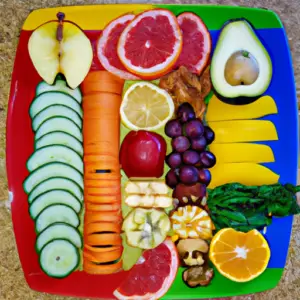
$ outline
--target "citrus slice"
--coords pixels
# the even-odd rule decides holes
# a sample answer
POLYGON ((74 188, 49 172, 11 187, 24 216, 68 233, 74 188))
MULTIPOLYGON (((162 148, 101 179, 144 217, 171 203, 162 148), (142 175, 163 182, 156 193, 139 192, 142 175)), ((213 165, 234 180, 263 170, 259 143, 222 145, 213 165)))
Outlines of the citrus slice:
POLYGON ((182 35, 175 15, 170 11, 162 9, 153 9, 140 14, 132 21, 128 25, 121 34, 118 45, 118 56, 126 68, 131 72, 145 79, 152 79, 157 78, 167 73, 173 67, 181 52, 182 46, 182 35))
POLYGON ((212 46, 210 34, 207 28, 201 19, 193 13, 187 12, 180 14, 177 18, 178 22, 182 32, 183 38, 183 47, 179 58, 176 63, 175 67, 186 66, 188 70, 196 74, 200 74, 206 65, 209 59, 212 46))
POLYGON ((152 131, 164 126, 167 121, 173 116, 174 110, 174 104, 170 95, 164 90, 151 83, 145 82, 139 82, 134 84, 126 91, 120 108, 120 112, 122 121, 129 129, 136 130, 147 130, 152 131))
POLYGON ((117 47, 120 36, 124 29, 129 23, 129 22, 135 18, 135 14, 126 14, 110 22, 103 30, 97 43, 97 52, 98 58, 104 68, 108 71, 112 73, 121 78, 128 80, 136 80, 139 78, 134 75, 128 72, 120 60, 117 54, 117 47))
POLYGON ((133 266, 129 272, 128 276, 114 292, 114 296, 118 299, 124 300, 128 299, 133 300, 154 300, 159 299, 167 292, 174 280, 178 270, 179 262, 176 246, 174 244, 169 238, 166 241, 155 248, 144 252, 142 257, 137 264, 133 266))
POLYGON ((213 238, 211 242, 209 256, 211 260, 221 274, 230 279, 237 282, 247 282, 257 277, 262 273, 263 273, 267 266, 270 258, 270 250, 267 242, 263 236, 255 229, 245 233, 236 231, 231 228, 226 228, 219 231, 213 238))

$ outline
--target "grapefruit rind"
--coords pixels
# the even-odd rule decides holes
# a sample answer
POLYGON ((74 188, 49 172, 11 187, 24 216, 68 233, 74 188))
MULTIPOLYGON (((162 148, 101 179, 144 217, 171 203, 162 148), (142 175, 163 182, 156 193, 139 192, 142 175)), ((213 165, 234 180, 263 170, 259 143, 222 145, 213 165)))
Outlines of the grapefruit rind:
MULTIPOLYGON (((186 12, 181 14, 177 17, 177 20, 180 27, 184 19, 187 18, 193 21, 197 24, 198 29, 203 35, 204 41, 203 39, 204 47, 203 52, 204 54, 197 64, 192 67, 197 71, 197 73, 199 76, 205 67, 210 57, 210 55, 212 48, 211 36, 206 26, 203 22, 200 17, 199 17, 193 13, 189 12, 186 12), (205 32, 207 34, 203 34, 205 32)), ((177 59, 180 59, 180 55, 179 58, 177 59)))
POLYGON ((121 61, 126 68, 131 72, 139 76, 144 79, 152 79, 157 78, 164 75, 170 71, 176 62, 181 53, 182 45, 182 34, 175 15, 171 12, 167 10, 163 9, 152 9, 154 10, 149 10, 137 15, 135 19, 129 23, 122 33, 119 40, 118 47, 118 55, 121 61), (171 27, 172 25, 173 30, 176 40, 173 48, 173 52, 165 61, 154 66, 149 68, 144 68, 137 66, 133 65, 130 60, 126 57, 125 46, 130 30, 136 26, 142 19, 146 17, 150 17, 154 18, 162 15, 168 17, 171 27))
MULTIPOLYGON (((169 276, 165 278, 164 282, 162 283, 161 288, 158 292, 154 294, 148 293, 144 295, 134 295, 126 296, 119 292, 118 289, 113 292, 113 294, 117 299, 124 300, 155 300, 159 299, 164 295, 165 295, 171 286, 176 276, 179 265, 179 259, 176 247, 172 241, 168 237, 164 242, 171 254, 171 260, 170 271, 169 276)), ((150 251, 152 250, 148 250, 146 251, 150 251)))
POLYGON ((136 80, 140 79, 136 76, 124 70, 121 70, 111 65, 104 53, 104 51, 106 44, 109 39, 109 36, 114 27, 119 24, 123 24, 126 22, 131 21, 135 18, 135 14, 126 14, 112 21, 105 27, 100 36, 97 42, 97 54, 98 58, 102 65, 106 70, 123 79, 128 80, 136 80))

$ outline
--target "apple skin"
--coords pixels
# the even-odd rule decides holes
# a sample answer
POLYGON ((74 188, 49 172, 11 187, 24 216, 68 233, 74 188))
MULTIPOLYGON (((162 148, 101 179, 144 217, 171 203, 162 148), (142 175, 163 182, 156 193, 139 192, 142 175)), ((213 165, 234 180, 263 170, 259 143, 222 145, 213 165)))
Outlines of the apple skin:
POLYGON ((121 146, 120 153, 120 162, 124 171, 129 178, 136 177, 145 177, 143 178, 155 177, 157 178, 162 176, 164 171, 164 162, 166 154, 166 150, 167 146, 165 141, 163 137, 156 133, 141 130, 139 131, 132 131, 127 134, 121 146))

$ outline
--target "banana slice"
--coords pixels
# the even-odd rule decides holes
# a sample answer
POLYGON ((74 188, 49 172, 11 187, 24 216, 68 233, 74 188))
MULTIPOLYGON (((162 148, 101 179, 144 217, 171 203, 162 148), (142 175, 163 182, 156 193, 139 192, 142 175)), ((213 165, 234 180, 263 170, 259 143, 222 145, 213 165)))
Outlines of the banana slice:
POLYGON ((128 181, 125 187, 125 191, 128 195, 135 194, 156 195, 165 195, 169 194, 171 190, 170 189, 163 181, 128 181))
POLYGON ((129 245, 143 249, 150 249, 154 248, 164 241, 171 227, 171 224, 167 214, 163 211, 155 209, 136 208, 131 211, 124 220, 122 228, 126 234, 127 242, 129 245))
POLYGON ((167 208, 171 206, 173 201, 172 197, 164 196, 144 195, 136 194, 132 194, 125 198, 125 202, 128 206, 133 207, 137 207, 152 208, 150 207, 159 208, 167 208))

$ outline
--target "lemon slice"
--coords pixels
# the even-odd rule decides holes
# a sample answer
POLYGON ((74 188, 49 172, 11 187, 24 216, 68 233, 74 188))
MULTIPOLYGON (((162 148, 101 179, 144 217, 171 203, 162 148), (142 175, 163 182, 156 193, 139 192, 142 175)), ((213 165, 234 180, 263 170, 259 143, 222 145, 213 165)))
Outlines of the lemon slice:
POLYGON ((125 93, 120 109, 121 119, 125 126, 132 130, 145 130, 152 131, 164 126, 167 121, 173 116, 174 110, 174 104, 170 95, 164 90, 151 83, 145 82, 139 82, 132 85, 125 93))

